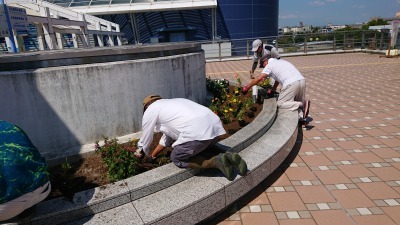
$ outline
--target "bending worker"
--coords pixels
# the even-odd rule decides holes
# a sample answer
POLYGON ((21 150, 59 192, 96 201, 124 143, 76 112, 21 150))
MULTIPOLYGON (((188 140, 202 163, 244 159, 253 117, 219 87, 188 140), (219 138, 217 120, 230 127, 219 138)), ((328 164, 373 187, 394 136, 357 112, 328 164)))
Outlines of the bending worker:
POLYGON ((8 122, 0 120, 0 202, 0 221, 7 220, 18 215, 24 211, 47 197, 51 189, 47 164, 45 160, 29 139, 25 132, 18 127, 8 122))
POLYGON ((163 99, 158 95, 150 95, 145 98, 143 103, 144 111, 142 126, 143 135, 139 141, 138 146, 148 158, 154 159, 166 146, 172 146, 171 161, 177 166, 181 168, 217 168, 222 171, 226 178, 230 180, 234 180, 233 168, 237 169, 239 174, 243 176, 247 174, 247 166, 244 160, 236 153, 223 153, 208 159, 199 154, 208 147, 218 142, 220 136, 226 133, 218 116, 213 113, 210 109, 187 99, 180 98, 170 99, 163 99), (164 133, 157 147, 151 151, 150 144, 152 143, 154 131, 164 133))
MULTIPOLYGON (((254 63, 253 61, 252 69, 250 71, 250 78, 253 79, 254 79, 254 71, 256 70, 259 59, 267 55, 269 55, 269 58, 273 58, 280 59, 280 56, 278 50, 272 45, 267 44, 263 44, 261 40, 260 39, 256 39, 252 44, 252 51, 254 52, 253 59, 254 63)), ((262 67, 261 63, 260 62, 260 67, 262 67)))
POLYGON ((260 59, 260 62, 264 68, 260 75, 255 78, 247 85, 243 87, 243 92, 245 93, 253 86, 259 83, 263 78, 272 77, 275 81, 274 86, 273 84, 272 92, 275 92, 280 83, 282 87, 277 103, 278 107, 282 109, 286 109, 294 111, 297 110, 299 111, 299 116, 300 120, 305 120, 309 113, 310 101, 305 101, 306 87, 306 83, 305 79, 299 71, 290 62, 283 60, 278 60, 274 58, 271 58, 267 55, 260 59))

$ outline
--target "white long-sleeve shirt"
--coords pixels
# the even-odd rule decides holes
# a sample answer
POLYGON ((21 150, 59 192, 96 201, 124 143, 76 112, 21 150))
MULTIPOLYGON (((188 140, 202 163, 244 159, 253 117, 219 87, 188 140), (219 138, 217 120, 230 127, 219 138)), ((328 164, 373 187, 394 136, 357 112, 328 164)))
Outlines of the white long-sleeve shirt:
POLYGON ((282 88, 284 88, 288 85, 296 81, 305 79, 299 71, 290 62, 283 60, 278 60, 274 58, 270 58, 266 67, 263 69, 262 74, 266 74, 272 77, 273 79, 278 81, 282 86, 282 88))
POLYGON ((209 140, 226 133, 218 116, 213 113, 210 109, 187 99, 179 98, 174 99, 160 99, 150 105, 144 113, 142 121, 142 127, 143 133, 141 138, 138 143, 138 147, 143 149, 143 150, 146 155, 150 155, 150 145, 153 140, 153 136, 154 132, 162 132, 163 136, 158 144, 165 146, 170 146, 170 140, 176 140, 172 145, 172 147, 187 142, 197 140, 209 140))

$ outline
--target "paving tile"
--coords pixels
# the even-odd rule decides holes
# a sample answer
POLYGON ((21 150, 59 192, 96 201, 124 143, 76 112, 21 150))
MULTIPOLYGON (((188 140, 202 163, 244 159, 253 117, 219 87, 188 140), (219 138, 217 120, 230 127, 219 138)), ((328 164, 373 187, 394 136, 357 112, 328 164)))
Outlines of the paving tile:
POLYGON ((369 145, 380 145, 384 144, 380 141, 381 140, 376 138, 370 137, 363 137, 359 138, 357 137, 353 139, 355 140, 355 141, 364 146, 369 145))
POLYGON ((380 168, 370 168, 369 170, 377 176, 383 181, 395 181, 400 179, 400 171, 397 169, 393 167, 384 167, 380 168))
POLYGON ((343 210, 326 210, 322 211, 312 211, 311 213, 313 217, 317 224, 326 225, 354 225, 352 221, 346 214, 343 210))
POLYGON ((377 199, 391 199, 400 198, 400 195, 392 188, 385 183, 383 182, 374 182, 370 183, 358 183, 357 185, 369 198, 374 200, 377 199))
POLYGON ((396 223, 400 223, 400 206, 395 206, 391 207, 381 207, 381 208, 385 214, 391 218, 392 220, 398 222, 396 223))
POLYGON ((329 184, 338 184, 352 183, 352 181, 347 177, 339 170, 330 170, 326 171, 314 171, 315 175, 320 179, 322 183, 326 185, 329 184))
POLYGON ((324 133, 322 134, 330 139, 344 138, 348 137, 348 135, 340 131, 333 131, 331 132, 322 132, 324 133))
POLYGON ((388 133, 398 133, 400 132, 400 128, 396 126, 387 125, 389 126, 387 126, 378 128, 388 133))
POLYGON ((325 135, 322 132, 316 129, 311 129, 313 130, 308 130, 304 132, 303 131, 303 136, 307 139, 309 139, 315 137, 322 137, 325 135))
MULTIPOLYGON (((308 167, 289 167, 285 172, 286 176, 291 180, 312 180, 317 179, 317 178, 308 167)), ((290 185, 290 182, 289 183, 290 185)))
POLYGON ((264 225, 266 220, 267 222, 268 220, 268 224, 275 225, 279 225, 274 213, 265 212, 261 212, 259 213, 242 213, 241 215, 242 225, 264 225))
POLYGON ((345 133, 347 135, 352 136, 361 134, 365 134, 364 132, 359 129, 355 128, 348 128, 346 129, 341 129, 341 132, 345 133))
POLYGON ((304 204, 299 196, 296 192, 279 192, 275 193, 267 193, 267 195, 270 201, 274 211, 291 211, 302 210, 306 210, 306 208, 304 204))
POLYGON ((324 186, 296 186, 295 188, 300 197, 303 201, 305 203, 322 203, 335 202, 335 200, 327 190, 324 186))
POLYGON ((390 158, 400 158, 400 152, 393 150, 393 148, 382 148, 378 149, 370 149, 370 151, 379 157, 383 159, 390 158))
POLYGON ((269 201, 267 196, 265 192, 262 193, 255 198, 255 199, 251 201, 248 205, 256 205, 269 204, 269 201))
MULTIPOLYGON (((314 120, 309 124, 314 127, 310 130, 303 129, 303 141, 299 153, 293 161, 293 167, 289 167, 272 185, 273 192, 263 192, 271 204, 255 204, 264 201, 257 198, 253 199, 253 206, 261 207, 261 212, 250 213, 250 206, 241 210, 240 216, 245 213, 251 214, 270 213, 272 224, 277 224, 277 217, 280 225, 299 224, 316 224, 320 225, 331 224, 391 224, 396 220, 400 225, 400 207, 395 204, 400 203, 400 178, 393 178, 399 175, 396 171, 400 170, 400 112, 400 97, 398 85, 390 81, 394 75, 392 71, 398 71, 400 64, 376 64, 376 55, 354 53, 319 56, 297 57, 287 58, 297 66, 307 67, 307 69, 299 68, 305 74, 308 84, 307 96, 313 101, 311 116, 314 120), (309 69, 314 65, 335 65, 340 63, 362 63, 364 66, 332 67, 327 68, 309 69), (305 205, 306 209, 286 209, 278 204, 287 204, 292 202, 291 196, 279 196, 288 193, 293 195, 295 205, 305 205), (389 91, 373 91, 368 89, 371 83, 378 82, 388 87, 389 91), (321 196, 329 198, 323 194, 319 194, 323 189, 338 202, 320 201, 321 196), (385 71, 380 78, 367 75, 365 70, 385 71), (289 219, 288 212, 296 212, 302 219, 289 219), (331 171, 340 171, 339 179, 335 178, 331 171), (271 213, 277 206, 281 207, 282 211, 271 213), (345 96, 334 93, 346 90, 345 96), (277 196, 273 201, 268 197, 272 194, 277 196), (277 192, 273 189, 284 190, 286 192, 277 192), (354 87, 354 82, 358 82, 358 87, 354 87), (346 176, 351 181, 346 184, 346 176), (321 156, 326 157, 321 161, 321 156), (375 63, 370 65, 366 63, 375 63)), ((215 73, 220 69, 231 71, 224 61, 214 68, 215 73)), ((261 216, 252 224, 265 224, 266 219, 261 216)), ((248 75, 242 78, 248 83, 248 75)), ((229 76, 225 73, 219 76, 229 76)), ((244 63, 251 63, 249 59, 244 63)))
POLYGON ((332 190, 331 192, 332 194, 344 208, 349 208, 368 207, 372 207, 376 205, 369 199, 367 195, 364 194, 361 190, 357 189, 350 189, 348 190, 332 190))
POLYGON ((288 211, 290 212, 286 212, 288 218, 291 219, 300 219, 300 216, 297 211, 288 211))
MULTIPOLYGON (((291 184, 291 183, 287 175, 287 171, 292 167, 290 167, 286 170, 285 174, 283 174, 276 180, 272 186, 290 186, 291 184)), ((296 167, 296 169, 302 170, 301 169, 303 168, 296 167)), ((305 168, 307 169, 306 166, 305 168)))
POLYGON ((392 148, 396 147, 400 147, 400 139, 396 138, 392 138, 390 139, 380 139, 381 142, 385 145, 389 147, 393 147, 392 148))
POLYGON ((318 148, 315 147, 312 143, 308 142, 303 142, 305 143, 302 143, 301 147, 300 152, 313 151, 319 151, 318 148))
POLYGON ((363 215, 361 216, 352 216, 352 219, 357 223, 355 224, 370 225, 376 225, 380 224, 391 225, 396 225, 396 223, 387 216, 385 215, 363 215))
POLYGON ((354 160, 354 158, 349 154, 345 151, 324 151, 323 153, 327 158, 333 162, 334 161, 350 160, 354 160))
POLYGON ((312 219, 285 219, 283 220, 279 220, 279 224, 282 225, 316 225, 315 221, 312 219))
POLYGON ((371 136, 377 137, 378 136, 382 136, 389 135, 388 133, 380 129, 373 129, 369 130, 365 129, 363 131, 367 134, 371 136))
POLYGON ((313 155, 309 156, 305 155, 306 156, 301 156, 301 157, 304 161, 309 167, 316 166, 323 166, 334 165, 328 158, 323 155, 313 155))
POLYGON ((329 140, 312 140, 311 142, 315 147, 320 148, 334 147, 338 147, 337 146, 333 141, 329 140))
POLYGON ((380 162, 384 162, 384 160, 374 154, 370 152, 364 152, 360 153, 351 153, 350 155, 355 158, 358 162, 363 163, 371 163, 380 162))
POLYGON ((341 142, 342 141, 338 142, 334 142, 343 149, 345 150, 350 149, 360 149, 364 147, 364 146, 355 141, 345 141, 341 142))
POLYGON ((350 178, 361 177, 365 177, 374 176, 374 175, 370 170, 366 168, 362 165, 360 164, 356 164, 358 165, 339 165, 337 166, 346 176, 350 178))

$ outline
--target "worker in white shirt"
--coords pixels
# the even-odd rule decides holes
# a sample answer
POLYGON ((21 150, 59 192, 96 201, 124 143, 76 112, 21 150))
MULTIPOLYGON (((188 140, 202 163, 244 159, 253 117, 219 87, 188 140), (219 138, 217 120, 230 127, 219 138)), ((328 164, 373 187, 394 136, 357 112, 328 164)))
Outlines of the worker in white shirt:
POLYGON ((243 87, 242 91, 245 93, 253 86, 259 83, 263 78, 272 77, 275 81, 274 86, 273 84, 272 92, 275 92, 280 83, 282 87, 277 103, 279 108, 293 111, 298 110, 299 116, 300 121, 305 121, 309 113, 310 101, 305 99, 306 89, 306 80, 302 75, 296 68, 296 67, 289 62, 284 60, 278 60, 274 58, 271 58, 270 59, 268 55, 261 57, 260 61, 264 68, 260 75, 255 78, 247 85, 243 87))
POLYGON ((236 153, 223 153, 208 159, 199 154, 210 146, 218 142, 220 136, 226 133, 222 125, 220 118, 216 115, 208 108, 187 99, 180 98, 170 99, 163 99, 158 95, 150 95, 145 98, 143 103, 144 113, 142 123, 142 136, 138 143, 138 146, 146 156, 154 159, 166 146, 172 146, 171 161, 177 166, 181 168, 217 168, 222 171, 226 178, 230 180, 234 180, 233 168, 237 169, 239 174, 243 176, 247 174, 247 166, 244 160, 236 153), (153 136, 154 132, 162 132, 163 134, 158 145, 154 150, 150 149, 150 145, 153 140, 153 136))
MULTIPOLYGON (((280 59, 280 56, 278 50, 272 45, 267 44, 263 44, 263 42, 259 39, 257 39, 253 41, 252 46, 252 51, 254 52, 253 59, 253 63, 252 68, 250 71, 250 78, 253 79, 254 79, 254 71, 256 70, 258 62, 261 58, 267 55, 269 55, 269 58, 273 58, 280 59)), ((260 67, 262 67, 261 63, 260 62, 260 67)))

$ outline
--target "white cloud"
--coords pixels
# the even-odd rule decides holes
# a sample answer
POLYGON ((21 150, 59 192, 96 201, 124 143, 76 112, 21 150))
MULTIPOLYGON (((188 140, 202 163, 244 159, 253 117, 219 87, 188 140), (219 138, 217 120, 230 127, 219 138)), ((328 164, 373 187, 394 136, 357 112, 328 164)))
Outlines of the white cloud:
POLYGON ((298 18, 298 16, 293 14, 291 14, 287 15, 279 16, 280 19, 291 19, 298 18))
POLYGON ((318 6, 326 5, 325 4, 325 2, 319 1, 318 0, 316 1, 309 2, 309 5, 318 6))
POLYGON ((336 2, 338 0, 326 0, 326 2, 336 2))

